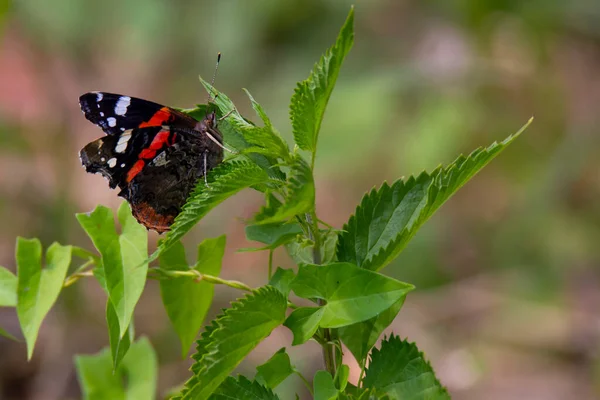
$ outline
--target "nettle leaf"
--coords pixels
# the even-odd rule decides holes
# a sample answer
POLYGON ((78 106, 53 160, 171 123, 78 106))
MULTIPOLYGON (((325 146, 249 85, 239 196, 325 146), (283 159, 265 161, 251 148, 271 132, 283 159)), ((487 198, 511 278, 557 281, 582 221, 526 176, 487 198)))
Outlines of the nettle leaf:
MULTIPOLYGON (((289 255, 297 264, 314 262, 313 251, 314 242, 306 240, 306 238, 298 235, 293 240, 285 245, 287 251, 289 255)), ((338 240, 339 231, 331 229, 326 230, 321 230, 320 232, 322 244, 320 249, 321 257, 321 262, 324 264, 330 263, 336 261, 337 256, 336 251, 338 240)))
POLYGON ((274 204, 262 208, 260 212, 255 216, 254 221, 257 224, 268 224, 284 222, 299 214, 305 213, 311 210, 315 203, 315 189, 313 175, 310 166, 300 155, 295 154, 284 186, 285 196, 283 204, 272 203, 274 204))
POLYGON ((101 400, 108 399, 115 400, 138 399, 147 399, 151 400, 156 398, 156 388, 158 364, 157 357, 150 343, 146 338, 142 337, 136 342, 132 344, 130 350, 117 370, 113 371, 110 351, 106 349, 95 355, 79 355, 75 357, 76 368, 79 382, 82 388, 84 400, 101 400))
POLYGON ((249 380, 243 376, 237 376, 239 378, 227 377, 224 381, 210 397, 210 400, 279 400, 278 396, 272 392, 269 388, 265 387, 258 382, 249 380))
POLYGON ((291 289, 290 287, 291 283, 295 278, 295 274, 293 270, 289 269, 285 269, 278 267, 277 269, 269 281, 269 285, 274 287, 287 297, 291 289))
POLYGON ((398 180, 390 187, 386 182, 378 190, 374 189, 363 198, 355 213, 344 227, 344 232, 340 237, 337 253, 339 260, 353 263, 363 268, 377 271, 384 267, 397 257, 424 222, 428 220, 440 206, 505 148, 517 138, 531 122, 531 120, 517 132, 500 143, 495 142, 487 148, 480 148, 471 153, 468 157, 460 156, 451 164, 445 168, 439 167, 430 174, 424 172, 416 178, 412 177, 406 180, 398 180))
POLYGON ((197 354, 193 357, 196 361, 192 367, 194 376, 186 383, 186 387, 178 398, 199 400, 208 398, 244 358, 279 325, 284 321, 287 304, 286 298, 275 288, 267 286, 255 290, 244 298, 232 304, 232 308, 225 310, 224 314, 216 318, 198 342, 197 354))
POLYGON ((261 384, 269 388, 274 389, 288 377, 294 373, 294 368, 292 367, 290 358, 285 348, 281 348, 265 363, 257 367, 257 373, 255 380, 261 384))
POLYGON ((128 203, 123 201, 117 213, 121 227, 121 235, 117 234, 113 217, 112 211, 105 206, 99 206, 90 214, 77 214, 77 219, 90 238, 101 255, 101 262, 103 267, 106 286, 110 300, 113 306, 119 322, 119 338, 123 337, 127 331, 136 305, 143 291, 145 285, 148 267, 147 256, 147 230, 138 223, 132 215, 128 203))
POLYGON ((16 247, 17 279, 17 313, 21 328, 27 344, 27 352, 28 360, 31 359, 41 323, 57 299, 63 286, 67 271, 71 261, 71 246, 64 246, 54 243, 47 249, 45 267, 42 268, 42 245, 38 239, 26 239, 18 237, 16 247))
POLYGON ((213 102, 217 107, 219 116, 227 116, 224 120, 219 122, 219 130, 229 139, 229 143, 238 150, 248 155, 250 159, 268 171, 274 177, 281 177, 281 172, 276 166, 278 157, 286 160, 290 158, 288 145, 272 125, 263 110, 246 91, 257 114, 265 123, 265 127, 257 127, 240 115, 232 101, 224 94, 218 91, 200 77, 200 81, 213 98, 213 102))
MULTIPOLYGON (((209 309, 214 295, 214 285, 205 281, 196 282, 188 277, 178 277, 160 281, 161 294, 164 305, 170 320, 181 341, 182 358, 185 356, 203 324, 205 316, 209 309)), ((207 239, 198 246, 198 260, 194 268, 202 273, 216 276, 220 274, 226 243, 226 235, 217 238, 207 239)), ((185 249, 181 242, 178 242, 160 256, 161 269, 169 270, 190 271, 185 254, 185 249)))
POLYGON ((339 328, 338 332, 339 336, 342 341, 354 356, 361 367, 364 367, 367 356, 370 350, 374 345, 383 331, 391 324, 397 315, 405 301, 405 297, 403 297, 395 303, 389 308, 382 312, 378 315, 365 321, 339 328))
POLYGON ((274 224, 254 225, 246 226, 245 231, 247 240, 260 242, 267 245, 259 248, 248 248, 237 250, 240 251, 248 251, 271 250, 294 240, 297 236, 303 232, 301 227, 296 223, 272 223, 274 224))
POLYGON ((295 309, 285 321, 284 326, 288 327, 293 332, 293 340, 292 345, 295 346, 306 342, 315 334, 323 317, 325 310, 323 307, 300 307, 295 309))
POLYGON ((207 188, 204 182, 199 182, 187 201, 164 240, 160 244, 157 250, 150 259, 154 259, 159 255, 177 242, 197 223, 211 210, 228 198, 245 188, 264 183, 270 179, 265 171, 253 163, 242 161, 233 161, 235 162, 224 163, 209 172, 209 184, 207 188))
POLYGON ((290 114, 295 142, 301 149, 315 152, 317 146, 318 136, 325 109, 334 87, 343 61, 353 44, 354 36, 353 28, 354 12, 352 8, 339 34, 335 44, 331 47, 314 67, 306 81, 299 82, 292 97, 290 107, 290 114))
POLYGON ((313 380, 314 394, 314 400, 334 400, 338 398, 338 391, 335 386, 333 379, 330 373, 324 370, 320 370, 316 372, 313 380))
POLYGON ((366 320, 376 316, 390 307, 406 295, 414 286, 368 270, 363 269, 349 263, 335 263, 327 265, 301 265, 297 275, 291 286, 294 293, 300 297, 308 299, 324 299, 326 303, 323 307, 323 313, 319 326, 326 328, 337 328, 366 320))
POLYGON ((380 349, 373 349, 363 382, 363 388, 374 388, 388 395, 390 399, 405 400, 430 399, 450 399, 446 389, 439 383, 429 363, 424 359, 424 355, 418 350, 415 344, 402 340, 397 336, 392 335, 389 339, 384 339, 381 343, 380 349))
POLYGON ((16 307, 17 303, 17 277, 10 271, 4 267, 0 267, 0 307, 16 307))
POLYGON ((106 310, 106 319, 108 328, 110 349, 111 353, 113 370, 116 370, 127 353, 135 338, 135 334, 134 330, 133 321, 131 321, 125 334, 121 338, 120 333, 120 326, 117 314, 113 305, 109 298, 107 299, 106 310))

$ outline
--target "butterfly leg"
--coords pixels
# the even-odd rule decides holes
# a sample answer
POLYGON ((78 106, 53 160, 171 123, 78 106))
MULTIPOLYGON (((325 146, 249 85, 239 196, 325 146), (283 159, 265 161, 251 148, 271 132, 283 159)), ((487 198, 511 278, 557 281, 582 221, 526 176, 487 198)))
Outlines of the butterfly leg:
POLYGON ((207 179, 207 160, 208 150, 205 150, 203 154, 203 165, 205 185, 207 188, 209 187, 207 179))

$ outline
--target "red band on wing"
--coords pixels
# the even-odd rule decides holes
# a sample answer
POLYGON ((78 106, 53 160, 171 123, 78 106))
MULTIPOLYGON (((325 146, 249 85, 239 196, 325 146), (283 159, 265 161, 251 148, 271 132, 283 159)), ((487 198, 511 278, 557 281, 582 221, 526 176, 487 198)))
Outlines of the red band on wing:
POLYGON ((173 115, 168 107, 163 107, 152 116, 149 121, 141 123, 138 127, 141 128, 155 126, 160 126, 170 121, 173 117, 173 115))
POLYGON ((127 183, 131 182, 136 175, 141 172, 145 165, 145 162, 142 160, 138 160, 129 170, 127 173, 126 181, 127 183))
POLYGON ((173 134, 173 138, 170 140, 171 133, 168 131, 160 131, 154 138, 148 147, 144 149, 140 152, 138 156, 138 160, 127 173, 126 182, 131 182, 136 175, 141 172, 145 164, 145 160, 151 160, 155 157, 157 152, 165 146, 169 146, 173 144, 175 140, 174 138, 175 134, 173 134))

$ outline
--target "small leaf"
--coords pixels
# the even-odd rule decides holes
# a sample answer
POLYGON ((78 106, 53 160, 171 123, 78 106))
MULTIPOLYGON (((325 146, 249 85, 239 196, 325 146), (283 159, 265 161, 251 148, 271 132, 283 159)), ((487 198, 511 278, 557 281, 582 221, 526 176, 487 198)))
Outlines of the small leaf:
POLYGON ((105 284, 119 322, 119 334, 121 338, 127 332, 135 307, 144 288, 146 279, 148 265, 147 260, 147 230, 138 223, 132 215, 128 204, 124 201, 118 209, 118 218, 121 224, 122 235, 117 234, 111 210, 103 206, 99 206, 90 214, 77 214, 77 219, 90 238, 101 255, 101 259, 104 272, 105 284))
POLYGON ((239 161, 237 162, 223 163, 209 172, 209 184, 207 188, 204 182, 199 182, 194 191, 190 196, 165 239, 151 258, 151 260, 176 243, 197 223, 211 210, 228 198, 245 188, 263 183, 269 179, 264 170, 252 163, 239 161))
POLYGON ((343 61, 353 44, 354 36, 353 27, 354 11, 352 7, 349 14, 339 34, 335 44, 331 47, 314 67, 308 79, 299 83, 292 97, 290 107, 290 114, 295 142, 301 149, 316 152, 318 136, 325 109, 334 87, 343 61))
POLYGON ((411 177, 407 180, 398 180, 391 187, 385 183, 379 190, 373 190, 363 198, 355 213, 344 227, 344 232, 340 237, 337 253, 339 260, 353 263, 363 268, 377 271, 384 267, 397 257, 421 226, 434 214, 437 209, 478 172, 519 136, 529 124, 531 120, 516 133, 500 143, 495 142, 485 149, 480 148, 472 152, 468 157, 460 156, 451 164, 445 168, 439 167, 430 174, 424 172, 416 178, 411 177))
POLYGON ((347 385, 350 371, 349 365, 343 364, 337 369, 335 380, 336 386, 340 391, 344 391, 347 385))
POLYGON ((296 278, 292 283, 292 290, 300 297, 309 299, 316 298, 325 300, 324 311, 320 324, 323 328, 336 328, 366 320, 375 316, 387 309, 406 295, 414 286, 371 271, 366 270, 348 263, 334 263, 327 265, 301 265, 296 278))
POLYGON ((29 239, 17 238, 16 254, 17 268, 17 312, 19 320, 27 345, 28 361, 31 358, 41 323, 57 299, 62 288, 71 259, 71 246, 62 246, 54 242, 48 249, 46 255, 46 266, 42 269, 42 247, 38 239, 29 239))
POLYGON ((384 339, 381 343, 380 349, 374 349, 371 355, 369 365, 363 381, 363 388, 375 388, 379 392, 386 393, 392 400, 451 399, 444 387, 439 383, 429 363, 425 360, 423 355, 414 344, 403 341, 397 336, 392 335, 389 339, 384 339))
POLYGON ((389 308, 378 315, 365 321, 350 325, 340 328, 338 332, 339 336, 342 341, 354 356, 360 366, 364 366, 367 356, 370 350, 376 342, 383 331, 392 323, 405 301, 405 297, 403 297, 395 303, 389 308))
POLYGON ((288 377, 294 373, 289 356, 285 350, 285 348, 281 348, 265 363, 257 367, 257 374, 255 380, 269 388, 274 389, 288 377))
POLYGON ((109 399, 113 400, 140 399, 154 400, 156 396, 156 388, 158 364, 156 355, 149 341, 145 338, 141 338, 137 342, 132 344, 130 349, 121 366, 116 372, 113 372, 110 350, 106 349, 95 355, 79 355, 75 357, 78 379, 82 388, 84 400, 100 400, 109 399))
POLYGON ((121 337, 120 334, 120 327, 117 315, 112 302, 108 298, 106 308, 106 317, 108 329, 113 371, 117 369, 130 347, 135 338, 133 326, 133 322, 130 322, 127 333, 121 337))
POLYGON ((228 377, 225 380, 218 388, 213 395, 210 396, 210 400, 277 400, 280 398, 272 392, 269 388, 263 386, 258 382, 249 380, 243 376, 238 376, 238 378, 228 377))
MULTIPOLYGON (((203 324, 205 316, 211 305, 214 293, 214 285, 205 281, 195 282, 191 277, 180 277, 169 279, 161 280, 160 284, 162 300, 170 320, 181 341, 182 358, 185 356, 203 324)), ((219 276, 226 243, 226 235, 213 239, 207 239, 200 244, 198 250, 198 259, 195 269, 202 273, 219 276)), ((179 241, 160 256, 160 264, 162 269, 183 271, 190 270, 185 254, 185 249, 179 241)))
MULTIPOLYGON (((298 264, 307 263, 305 264, 314 263, 313 250, 314 242, 305 240, 307 238, 300 236, 296 236, 295 240, 285 245, 287 251, 290 257, 298 264)), ((337 259, 336 250, 338 240, 339 230, 327 229, 329 230, 321 230, 320 232, 322 243, 320 250, 322 264, 333 263, 337 259)))
POLYGON ((322 370, 316 372, 313 382, 314 390, 314 400, 334 400, 338 398, 338 391, 335 386, 332 378, 329 372, 322 370))
POLYGON ((311 169, 307 162, 299 155, 295 155, 285 185, 285 196, 283 205, 263 207, 259 213, 255 216, 254 221, 257 224, 270 224, 274 223, 285 222, 297 215, 310 211, 314 207, 315 201, 315 189, 313 177, 311 169))
POLYGON ((318 328, 323 316, 325 309, 321 307, 300 307, 293 311, 283 324, 292 331, 294 337, 293 340, 292 345, 298 345, 306 342, 313 336, 318 328))
POLYGON ((284 321, 287 304, 287 300, 277 289, 267 286, 255 290, 240 301, 233 303, 231 308, 226 310, 224 315, 217 317, 202 336, 197 345, 197 354, 192 357, 196 361, 192 367, 194 375, 186 384, 180 398, 185 399, 203 400, 209 397, 244 358, 264 339, 270 334, 272 330, 284 321))
POLYGON ((0 307, 16 307, 17 303, 17 277, 10 271, 4 267, 0 267, 0 307))
POLYGON ((20 342, 20 340, 8 332, 4 329, 0 327, 0 336, 2 336, 11 340, 15 341, 20 342))
POLYGON ((277 164, 277 157, 288 154, 287 145, 275 130, 267 127, 261 128, 256 126, 241 116, 232 101, 223 93, 218 91, 207 82, 200 78, 202 84, 213 98, 213 103, 217 106, 218 111, 217 115, 221 118, 228 115, 225 119, 219 122, 219 129, 228 143, 240 152, 245 154, 256 164, 266 171, 271 177, 281 179, 283 175, 277 164), (285 152, 281 151, 285 147, 285 152), (247 154, 250 150, 252 154, 247 154))
POLYGON ((268 245, 259 249, 261 250, 274 249, 293 240, 297 235, 302 233, 302 228, 296 223, 276 223, 272 224, 250 225, 245 227, 246 236, 247 240, 260 242, 268 245))
POLYGON ((291 282, 295 279, 295 274, 293 270, 289 269, 283 269, 279 267, 277 269, 269 281, 269 285, 276 288, 287 297, 289 295, 291 282))

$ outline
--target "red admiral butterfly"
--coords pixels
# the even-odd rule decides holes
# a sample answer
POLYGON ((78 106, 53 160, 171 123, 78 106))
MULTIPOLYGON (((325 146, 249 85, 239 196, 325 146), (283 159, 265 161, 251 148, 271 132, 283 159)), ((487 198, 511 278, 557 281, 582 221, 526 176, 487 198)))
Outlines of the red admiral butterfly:
POLYGON ((131 205, 134 217, 147 228, 161 233, 169 230, 197 181, 223 160, 222 136, 216 126, 217 120, 214 112, 208 114, 201 122, 179 111, 143 99, 102 92, 89 92, 79 98, 80 106, 87 119, 102 128, 107 135, 86 145, 80 152, 81 161, 87 172, 101 174, 108 179, 110 188, 120 187, 119 196, 125 198, 131 205))

